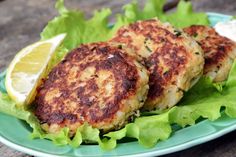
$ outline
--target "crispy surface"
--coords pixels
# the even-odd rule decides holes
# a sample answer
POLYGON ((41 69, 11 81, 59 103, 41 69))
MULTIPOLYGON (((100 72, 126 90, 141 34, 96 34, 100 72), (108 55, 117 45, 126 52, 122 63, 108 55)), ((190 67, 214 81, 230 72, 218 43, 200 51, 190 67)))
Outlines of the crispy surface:
POLYGON ((236 56, 236 44, 228 38, 220 36, 213 28, 207 26, 195 25, 194 25, 183 29, 185 30, 184 31, 194 38, 200 45, 202 48, 205 54, 205 59, 204 74, 211 77, 216 82, 218 82, 226 80, 234 60, 236 56))
POLYGON ((129 117, 135 113, 143 104, 146 98, 148 87, 148 73, 143 66, 136 61, 135 58, 131 57, 126 54, 124 49, 120 49, 107 43, 95 43, 93 44, 83 45, 69 53, 62 62, 57 65, 49 74, 48 78, 39 90, 36 99, 36 109, 35 113, 43 125, 44 129, 50 132, 57 132, 60 128, 69 127, 73 135, 78 127, 86 122, 96 128, 106 131, 113 129, 117 129, 123 126, 127 121, 129 117))
POLYGON ((204 62, 203 57, 202 51, 195 41, 184 33, 174 28, 167 23, 162 23, 156 19, 152 19, 144 21, 139 21, 135 23, 128 26, 125 26, 119 29, 115 37, 110 41, 125 46, 126 46, 134 50, 135 54, 132 55, 139 57, 137 58, 143 62, 143 63, 150 72, 150 82, 149 80, 150 89, 148 94, 148 98, 144 106, 144 109, 151 110, 157 108, 165 108, 170 107, 174 105, 181 99, 183 95, 183 91, 187 91, 195 82, 201 76, 204 62))

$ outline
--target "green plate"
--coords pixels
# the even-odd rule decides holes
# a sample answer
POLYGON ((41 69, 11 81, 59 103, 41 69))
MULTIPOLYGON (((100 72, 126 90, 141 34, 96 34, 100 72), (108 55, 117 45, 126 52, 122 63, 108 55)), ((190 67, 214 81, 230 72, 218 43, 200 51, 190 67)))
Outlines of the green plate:
MULTIPOLYGON (((1 142, 15 149, 32 155, 49 157, 56 156, 122 156, 154 156, 166 154, 186 149, 191 147, 208 141, 219 137, 236 129, 236 119, 229 118, 223 112, 221 118, 213 122, 208 120, 204 120, 196 124, 196 125, 181 129, 182 128, 174 127, 175 131, 176 130, 173 134, 168 140, 160 142, 153 148, 147 150, 136 142, 132 142, 122 143, 118 144, 117 148, 111 151, 104 151, 100 149, 98 145, 83 145, 76 149, 74 149, 68 146, 59 147, 54 145, 51 141, 38 139, 32 141, 29 137, 31 130, 29 126, 24 122, 13 117, 0 113, 0 142, 1 142)), ((214 13, 208 13, 208 15, 212 25, 214 25, 220 21, 227 21, 232 17, 230 16, 214 13)), ((4 72, 0 76, 0 90, 4 92, 4 72)))

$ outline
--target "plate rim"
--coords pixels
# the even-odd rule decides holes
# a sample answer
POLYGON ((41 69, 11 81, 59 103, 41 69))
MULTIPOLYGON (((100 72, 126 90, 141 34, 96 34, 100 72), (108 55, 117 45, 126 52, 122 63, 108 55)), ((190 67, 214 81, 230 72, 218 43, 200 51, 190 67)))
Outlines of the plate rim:
MULTIPOLYGON (((222 136, 235 130, 236 130, 236 123, 219 131, 217 131, 209 135, 205 135, 197 139, 180 144, 169 148, 165 148, 161 150, 155 150, 148 152, 134 154, 130 154, 120 155, 118 156, 127 157, 125 156, 134 157, 153 156, 158 156, 172 153, 187 149, 192 147, 218 138, 222 136)), ((61 154, 55 155, 57 154, 48 153, 30 148, 17 144, 12 141, 1 135, 0 136, 0 142, 16 150, 32 155, 43 157, 68 157, 65 155, 61 154)), ((206 119, 197 124, 199 124, 203 122, 208 121, 208 119, 206 119)), ((208 123, 208 125, 211 125, 211 123, 208 123)), ((78 156, 74 156, 76 157, 80 157, 80 155, 78 156)), ((113 156, 115 155, 111 155, 109 156, 113 156)))
MULTIPOLYGON (((158 156, 172 153, 187 149, 200 144, 216 139, 226 134, 235 130, 236 130, 236 124, 233 125, 225 128, 224 128, 221 130, 213 133, 209 135, 205 135, 196 139, 168 148, 165 148, 161 150, 153 150, 148 152, 133 154, 120 155, 123 156, 137 157, 150 156, 158 156)), ((14 143, 15 142, 11 140, 4 136, 0 134, 0 142, 9 147, 16 150, 32 155, 43 157, 66 157, 66 155, 61 154, 59 155, 58 153, 58 155, 37 150, 24 146, 14 143)), ((206 12, 208 16, 217 17, 223 16, 224 17, 229 18, 233 17, 230 15, 212 12, 206 12)), ((208 119, 204 120, 201 122, 207 121, 207 120, 208 119)), ((109 155, 112 156, 114 155, 109 155)))

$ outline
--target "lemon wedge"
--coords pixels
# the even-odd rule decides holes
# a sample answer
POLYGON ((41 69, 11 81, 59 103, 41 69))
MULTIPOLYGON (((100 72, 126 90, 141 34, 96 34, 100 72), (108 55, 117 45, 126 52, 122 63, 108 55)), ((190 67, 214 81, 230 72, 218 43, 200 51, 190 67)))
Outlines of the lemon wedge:
POLYGON ((18 53, 10 64, 7 70, 5 84, 8 95, 19 105, 26 105, 31 103, 34 99, 36 95, 36 89, 40 85, 48 70, 49 65, 54 55, 54 53, 64 39, 66 35, 64 33, 47 40, 37 42, 31 45, 30 45, 23 49, 18 53))

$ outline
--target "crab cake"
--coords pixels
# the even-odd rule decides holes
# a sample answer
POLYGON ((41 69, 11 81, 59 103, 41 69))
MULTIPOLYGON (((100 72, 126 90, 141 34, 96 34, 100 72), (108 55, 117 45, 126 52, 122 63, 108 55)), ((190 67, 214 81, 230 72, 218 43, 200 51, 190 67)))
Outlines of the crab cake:
POLYGON ((149 19, 151 20, 140 21, 123 27, 118 30, 115 37, 110 41, 121 46, 126 46, 129 48, 133 49, 135 53, 133 55, 140 59, 149 71, 150 72, 149 85, 150 87, 147 100, 143 108, 145 110, 152 110, 158 108, 162 109, 171 107, 177 103, 183 96, 184 91, 187 91, 192 85, 196 83, 199 78, 202 74, 203 69, 204 61, 202 50, 200 46, 190 37, 181 31, 176 29, 167 23, 162 23, 156 19, 149 19))
POLYGON ((92 127, 97 128, 105 132, 123 127, 129 119, 132 116, 142 107, 147 96, 149 86, 148 85, 149 74, 145 67, 138 63, 135 58, 127 55, 126 50, 107 43, 94 43, 92 44, 82 45, 68 54, 50 73, 44 84, 40 87, 35 101, 36 107, 35 114, 40 121, 44 129, 51 133, 58 132, 61 128, 68 127, 73 135, 78 127, 85 123, 89 123, 92 127))
POLYGON ((236 43, 229 39, 225 37, 221 36, 212 28, 207 26, 198 25, 194 25, 183 29, 185 30, 184 31, 194 38, 200 45, 202 48, 205 54, 205 59, 204 74, 211 77, 212 78, 214 82, 218 82, 226 80, 234 60, 236 56, 236 43))

